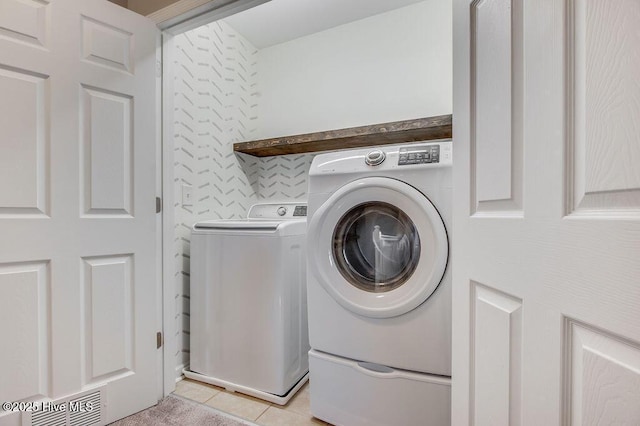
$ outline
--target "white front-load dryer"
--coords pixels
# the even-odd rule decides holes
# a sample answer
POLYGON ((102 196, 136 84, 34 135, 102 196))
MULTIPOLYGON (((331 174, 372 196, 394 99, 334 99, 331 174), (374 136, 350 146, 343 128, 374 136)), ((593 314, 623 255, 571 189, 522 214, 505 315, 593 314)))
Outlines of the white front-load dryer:
POLYGON ((338 152, 316 156, 310 171, 308 224, 308 262, 307 277, 309 314, 312 414, 336 424, 383 424, 388 420, 397 424, 410 423, 429 410, 434 424, 446 424, 449 417, 451 361, 451 274, 449 266, 449 233, 452 208, 451 141, 338 152), (390 391, 403 402, 402 413, 383 402, 390 391), (351 390, 359 396, 336 396, 341 392, 338 388, 351 390), (416 399, 415 394, 430 399, 429 403, 416 399), (349 377, 343 384, 334 382, 349 377), (334 377, 332 384, 326 377, 334 377))

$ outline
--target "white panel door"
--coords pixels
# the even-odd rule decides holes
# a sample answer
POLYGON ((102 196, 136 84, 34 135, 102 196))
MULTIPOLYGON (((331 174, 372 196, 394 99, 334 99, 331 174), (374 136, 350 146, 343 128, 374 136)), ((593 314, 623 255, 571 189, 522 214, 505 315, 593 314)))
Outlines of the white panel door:
POLYGON ((640 425, 640 30, 640 0, 454 0, 454 166, 453 281, 453 425, 640 425))
POLYGON ((6 330, 0 349, 0 401, 56 399, 103 386, 102 422, 108 422, 156 404, 157 375, 156 362, 156 295, 158 290, 156 269, 155 156, 155 26, 147 19, 103 0, 0 0, 0 254, 0 322, 6 330))

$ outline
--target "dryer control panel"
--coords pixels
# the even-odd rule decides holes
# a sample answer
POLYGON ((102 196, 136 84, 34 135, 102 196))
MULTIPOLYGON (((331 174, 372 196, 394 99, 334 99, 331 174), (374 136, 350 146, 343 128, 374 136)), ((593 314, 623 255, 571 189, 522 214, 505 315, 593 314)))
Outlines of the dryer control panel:
POLYGON ((440 159, 440 146, 436 144, 432 145, 422 145, 400 148, 399 151, 398 166, 409 165, 429 163, 439 163, 440 159))

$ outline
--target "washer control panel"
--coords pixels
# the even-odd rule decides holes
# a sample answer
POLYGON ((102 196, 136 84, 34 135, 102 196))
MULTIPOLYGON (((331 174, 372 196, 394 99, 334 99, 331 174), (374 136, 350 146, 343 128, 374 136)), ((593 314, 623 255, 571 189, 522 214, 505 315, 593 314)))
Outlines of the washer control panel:
POLYGON ((423 145, 400 148, 399 153, 398 164, 399 166, 429 163, 439 163, 440 159, 440 146, 436 144, 432 145, 423 145))
POLYGON ((270 203, 256 204, 251 207, 248 213, 247 217, 251 219, 300 219, 306 217, 307 213, 307 206, 305 203, 291 202, 284 202, 282 203, 270 203))
POLYGON ((307 215, 307 206, 305 205, 299 205, 295 207, 293 214, 294 217, 306 217, 307 215))

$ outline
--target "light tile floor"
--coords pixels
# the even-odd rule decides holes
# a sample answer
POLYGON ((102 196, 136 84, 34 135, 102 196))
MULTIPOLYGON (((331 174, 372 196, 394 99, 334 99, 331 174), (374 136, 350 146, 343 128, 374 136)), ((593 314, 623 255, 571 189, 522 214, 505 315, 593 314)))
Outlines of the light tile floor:
POLYGON ((325 425, 329 424, 311 416, 309 405, 309 383, 305 384, 286 406, 281 406, 239 393, 229 392, 222 388, 184 378, 176 384, 175 394, 210 406, 224 412, 250 421, 262 426, 292 426, 325 425))

